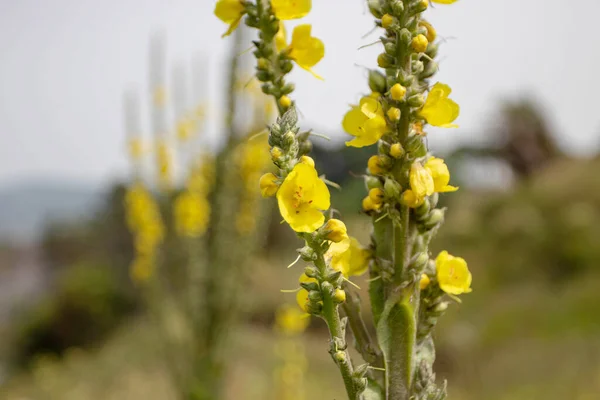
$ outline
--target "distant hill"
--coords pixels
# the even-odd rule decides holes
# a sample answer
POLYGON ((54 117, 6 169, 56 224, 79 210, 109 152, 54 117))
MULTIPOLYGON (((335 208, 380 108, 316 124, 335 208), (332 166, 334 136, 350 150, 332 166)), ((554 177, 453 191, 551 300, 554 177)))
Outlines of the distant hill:
POLYGON ((84 217, 96 208, 101 200, 102 190, 98 187, 84 185, 74 182, 55 180, 43 180, 39 179, 16 183, 0 187, 0 241, 21 242, 30 242, 38 239, 46 223, 50 221, 63 220, 72 220, 84 217))

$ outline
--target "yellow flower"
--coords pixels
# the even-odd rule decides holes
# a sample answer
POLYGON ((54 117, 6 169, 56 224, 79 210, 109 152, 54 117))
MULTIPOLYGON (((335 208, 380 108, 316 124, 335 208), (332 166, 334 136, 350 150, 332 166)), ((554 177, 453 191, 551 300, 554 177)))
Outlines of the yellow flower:
POLYGON ((309 300, 308 296, 308 292, 306 289, 302 288, 297 292, 296 297, 296 299, 297 303, 301 309, 305 312, 308 312, 307 307, 309 300))
POLYGON ((434 183, 433 178, 430 171, 422 166, 419 162, 414 162, 411 167, 409 178, 411 189, 415 196, 420 199, 433 194, 434 192, 434 183))
POLYGON ((388 29, 393 23, 394 22, 394 18, 392 15, 388 14, 384 14, 381 18, 381 24, 384 29, 388 29))
POLYGON ((429 285, 431 281, 428 275, 427 275, 423 273, 420 280, 419 284, 420 290, 422 290, 426 289, 429 285))
POLYGON ((280 28, 275 38, 276 47, 280 51, 287 49, 289 57, 295 61, 297 65, 311 73, 315 77, 322 80, 323 78, 314 72, 312 68, 324 57, 325 49, 323 42, 318 38, 311 36, 312 25, 308 24, 304 24, 296 26, 292 34, 292 40, 288 47, 286 40, 286 32, 283 23, 280 23, 280 28))
POLYGON ((430 173, 432 177, 434 184, 434 188, 435 192, 443 193, 444 192, 453 192, 459 189, 456 187, 448 185, 450 179, 450 175, 449 170, 443 159, 432 157, 425 163, 425 167, 430 173))
POLYGON ((355 105, 345 114, 342 124, 343 128, 346 132, 355 137, 353 140, 346 142, 346 146, 356 147, 358 148, 375 144, 388 130, 383 108, 379 101, 372 96, 361 97, 359 105, 355 105))
POLYGON ((472 291, 470 287, 472 280, 472 276, 468 268, 466 261, 463 258, 451 256, 447 251, 443 251, 436 257, 436 266, 438 283, 441 289, 448 294, 457 295, 464 293, 468 293, 472 291))
POLYGON ((403 156, 405 152, 404 149, 400 143, 394 143, 390 148, 390 155, 395 158, 399 158, 403 156))
POLYGON ((278 206, 281 214, 285 221, 297 232, 305 232, 309 233, 314 231, 323 225, 325 218, 321 211, 330 208, 330 194, 326 185, 318 176, 315 168, 303 163, 298 163, 285 179, 277 193, 278 206))
POLYGON ((331 219, 324 225, 323 230, 328 233, 326 235, 326 239, 336 243, 338 243, 344 240, 348 239, 347 230, 346 226, 341 220, 337 219, 331 219))
POLYGON ((238 26, 242 18, 245 13, 245 7, 241 0, 218 0, 215 6, 214 13, 218 18, 229 25, 228 30, 221 36, 224 37, 230 35, 238 26))
POLYGON ((451 123, 459 116, 460 109, 459 105, 447 97, 451 94, 451 89, 448 85, 440 83, 436 83, 430 91, 427 97, 425 104, 419 112, 419 115, 426 119, 429 124, 440 127, 449 128, 454 128, 459 126, 451 123))
POLYGON ((333 269, 341 272, 347 278, 354 276, 359 276, 367 272, 370 255, 369 251, 361 246, 357 239, 350 237, 338 243, 332 243, 325 255, 325 259, 333 269))
POLYGON ((271 5, 278 19, 285 20, 299 19, 305 16, 310 12, 312 4, 312 0, 271 0, 271 5))
POLYGON ((284 95, 279 100, 279 105, 285 109, 286 109, 290 107, 292 103, 292 101, 288 96, 284 95))
POLYGON ((263 197, 271 197, 276 195, 279 186, 276 182, 278 178, 272 173, 267 173, 262 175, 259 182, 260 190, 263 197))
POLYGON ((441 4, 452 4, 459 0, 430 0, 434 3, 441 4))
POLYGON ((387 112, 387 115, 391 122, 397 122, 399 119, 400 121, 401 113, 400 109, 394 107, 390 107, 387 112))
POLYGON ((199 194, 188 191, 184 191, 176 198, 173 207, 175 229, 178 235, 182 236, 195 237, 202 235, 207 230, 210 214, 210 206, 207 200, 199 194))
POLYGON ((307 314, 288 304, 284 304, 277 309, 275 317, 276 326, 278 330, 285 334, 294 335, 302 332, 306 329, 310 322, 310 319, 307 314))

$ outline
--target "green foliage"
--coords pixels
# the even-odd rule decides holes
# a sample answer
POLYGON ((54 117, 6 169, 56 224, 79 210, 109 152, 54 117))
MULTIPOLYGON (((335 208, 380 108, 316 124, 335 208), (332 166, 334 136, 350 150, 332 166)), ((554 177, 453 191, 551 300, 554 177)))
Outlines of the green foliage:
POLYGON ((48 353, 60 355, 70 347, 85 347, 93 344, 100 340, 120 322, 124 316, 133 310, 133 300, 124 295, 114 276, 108 268, 97 266, 80 265, 65 269, 59 278, 56 290, 23 314, 15 330, 16 339, 13 348, 13 358, 16 366, 26 366, 36 355, 48 353))

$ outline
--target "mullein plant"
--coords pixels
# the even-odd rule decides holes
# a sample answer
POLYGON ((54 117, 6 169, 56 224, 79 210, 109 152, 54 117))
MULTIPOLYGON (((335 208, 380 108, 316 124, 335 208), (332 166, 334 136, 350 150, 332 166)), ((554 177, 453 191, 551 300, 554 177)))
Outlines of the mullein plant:
POLYGON ((264 235, 258 233, 267 226, 255 183, 267 169, 269 148, 264 136, 255 136, 256 132, 263 130, 271 108, 265 98, 240 91, 237 62, 240 48, 233 48, 232 69, 227 95, 234 111, 236 103, 251 104, 254 114, 244 120, 244 126, 236 126, 230 115, 226 120, 226 145, 213 155, 199 149, 208 147, 199 136, 206 113, 206 105, 201 100, 188 105, 183 78, 171 93, 167 92, 162 69, 164 52, 155 46, 152 53, 151 86, 151 115, 154 146, 148 145, 142 141, 137 104, 128 98, 126 105, 126 125, 133 180, 125 199, 128 222, 134 238, 135 255, 131 265, 131 277, 141 290, 143 300, 153 318, 164 354, 164 360, 179 398, 199 400, 221 398, 221 377, 226 367, 226 355, 223 351, 228 339, 231 324, 235 322, 238 306, 235 294, 243 275, 242 265, 250 260, 264 235), (144 184, 146 154, 154 159, 152 184, 144 184), (173 124, 166 119, 169 103, 177 116, 173 124), (231 215, 235 216, 236 224, 231 223, 231 215), (177 174, 177 167, 186 173, 177 174))
MULTIPOLYGON (((330 332, 329 351, 341 374, 349 399, 437 400, 446 399, 446 384, 438 385, 433 370, 435 351, 432 333, 438 319, 448 307, 448 299, 459 301, 457 296, 471 291, 471 274, 464 259, 443 251, 432 259, 429 249, 430 242, 442 223, 446 210, 437 206, 439 194, 459 189, 450 185, 450 173, 443 160, 432 155, 425 142, 427 125, 451 129, 460 107, 449 97, 451 90, 447 84, 431 82, 439 66, 435 60, 438 49, 435 28, 421 16, 431 6, 427 0, 367 0, 368 6, 383 34, 380 39, 384 49, 376 61, 381 70, 370 70, 368 83, 371 91, 343 117, 342 126, 353 138, 346 143, 350 147, 372 146, 377 152, 368 161, 365 179, 368 195, 362 200, 362 211, 371 217, 373 226, 371 244, 367 250, 348 235, 343 221, 333 218, 326 180, 318 174, 314 161, 307 155, 310 150, 309 133, 299 129, 294 103, 290 97, 295 87, 285 79, 295 64, 314 74, 313 68, 324 55, 324 44, 312 34, 312 26, 304 24, 296 27, 288 45, 282 21, 304 17, 311 10, 311 0, 258 0, 254 1, 218 0, 214 15, 230 25, 225 35, 232 33, 244 17, 247 26, 258 29, 259 39, 254 41, 257 79, 262 82, 262 91, 277 101, 279 117, 269 128, 269 146, 277 172, 263 175, 258 183, 264 197, 275 196, 282 217, 304 243, 297 258, 309 263, 299 280, 298 303, 305 312, 324 319, 330 332), (372 336, 361 317, 360 298, 350 290, 350 277, 368 272, 371 309, 377 335, 372 336), (356 348, 365 362, 360 365, 350 358, 346 338, 347 326, 352 332, 356 348)), ((450 4, 457 0, 431 0, 435 3, 450 4)))

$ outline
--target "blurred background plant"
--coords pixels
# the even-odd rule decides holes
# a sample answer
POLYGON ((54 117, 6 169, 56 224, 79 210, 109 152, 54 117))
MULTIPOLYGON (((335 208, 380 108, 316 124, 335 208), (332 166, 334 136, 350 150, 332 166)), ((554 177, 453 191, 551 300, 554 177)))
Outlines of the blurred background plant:
MULTIPOLYGON (((282 323, 280 304, 293 301, 294 295, 279 292, 296 286, 297 274, 279 267, 289 264, 291 234, 273 217, 264 228, 248 218, 262 201, 252 202, 255 182, 253 156, 262 138, 246 139, 263 130, 269 106, 257 101, 245 76, 244 52, 250 41, 243 37, 237 50, 231 50, 229 65, 241 63, 223 91, 245 117, 224 125, 222 147, 208 146, 198 129, 184 142, 198 105, 203 104, 202 122, 217 117, 209 93, 196 88, 206 73, 196 63, 192 74, 176 72, 162 84, 166 116, 165 138, 173 157, 170 171, 172 187, 159 187, 156 167, 157 137, 143 137, 139 172, 131 163, 130 178, 101 190, 43 185, 44 190, 0 189, 0 226, 9 232, 0 248, 0 379, 0 399, 177 399, 193 390, 216 390, 210 382, 182 382, 171 375, 173 362, 187 376, 205 376, 196 372, 213 368, 228 384, 220 386, 223 399, 281 399, 284 392, 304 393, 305 398, 332 399, 344 390, 325 350, 327 333, 316 323, 299 336, 271 328, 282 323), (129 265, 135 258, 134 236, 129 232, 125 197, 137 181, 159 209, 164 231, 151 280, 131 282, 129 265), (182 194, 199 193, 191 178, 203 166, 213 165, 214 181, 206 198, 211 211, 204 235, 186 235, 186 224, 175 224, 175 205, 182 194), (53 208, 33 243, 13 240, 36 210, 30 199, 64 206, 53 208), (186 326, 188 312, 206 318, 214 304, 238 310, 236 320, 186 326), (210 280, 221 286, 187 297, 192 271, 204 287, 210 280), (189 340, 215 354, 213 359, 184 349, 189 340), (179 97, 182 77, 190 91, 185 102, 179 97), (227 299, 209 302, 211 290, 227 299), (177 347, 175 361, 163 350, 177 347), (286 365, 296 386, 287 386, 286 365), (189 299, 203 300, 188 311, 189 299), (156 298, 169 299, 156 306, 156 298)), ((596 399, 600 390, 600 221, 600 149, 596 146, 586 158, 574 155, 563 138, 579 136, 577 131, 553 131, 554 122, 539 100, 512 98, 493 106, 497 115, 485 127, 487 143, 455 149, 443 155, 462 190, 447 200, 452 210, 432 252, 449 248, 467 258, 477 280, 469 301, 450 311, 437 330, 439 376, 450 378, 449 398, 469 400, 596 399)), ((312 156, 329 179, 342 184, 342 192, 332 191, 332 201, 340 210, 353 233, 364 231, 368 223, 355 209, 363 194, 363 182, 344 171, 362 174, 369 152, 315 140, 312 156)), ((143 109, 135 92, 127 95, 130 110, 143 109)), ((128 124, 128 139, 148 130, 128 124)), ((179 221, 198 218, 182 211, 179 221)), ((159 98, 152 90, 151 105, 159 98)), ((320 132, 336 138, 338 132, 320 132)))

